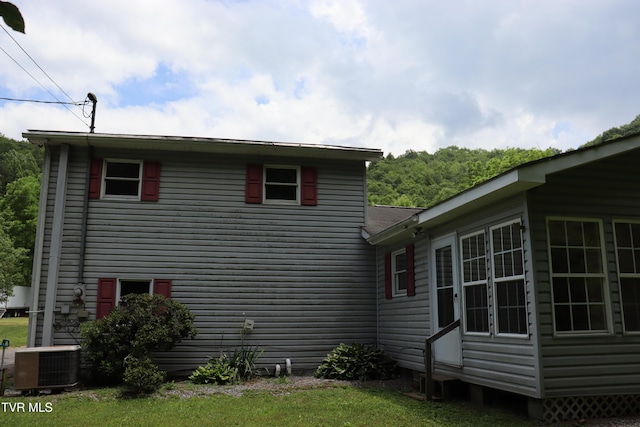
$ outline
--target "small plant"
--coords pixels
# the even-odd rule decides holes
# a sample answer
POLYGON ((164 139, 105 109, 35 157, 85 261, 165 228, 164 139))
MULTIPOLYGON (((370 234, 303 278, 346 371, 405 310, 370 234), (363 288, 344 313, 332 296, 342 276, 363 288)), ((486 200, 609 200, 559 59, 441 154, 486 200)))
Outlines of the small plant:
POLYGON ((210 359, 206 365, 197 367, 189 378, 194 384, 216 384, 221 385, 238 382, 238 370, 230 364, 229 358, 227 354, 222 354, 218 359, 210 359))
POLYGON ((345 380, 365 380, 388 379, 397 377, 397 365, 395 361, 385 354, 383 350, 379 349, 372 345, 356 344, 350 345, 341 344, 333 350, 316 370, 314 376, 317 378, 340 379, 345 380))
POLYGON ((230 360, 230 365, 237 369, 239 378, 243 380, 247 380, 259 375, 256 367, 256 363, 262 354, 264 350, 258 347, 245 347, 243 346, 236 349, 230 360))
POLYGON ((138 358, 130 354, 124 361, 125 369, 123 377, 123 382, 128 390, 133 393, 140 395, 153 392, 160 388, 166 379, 166 372, 160 370, 158 366, 154 364, 149 356, 145 356, 138 358))

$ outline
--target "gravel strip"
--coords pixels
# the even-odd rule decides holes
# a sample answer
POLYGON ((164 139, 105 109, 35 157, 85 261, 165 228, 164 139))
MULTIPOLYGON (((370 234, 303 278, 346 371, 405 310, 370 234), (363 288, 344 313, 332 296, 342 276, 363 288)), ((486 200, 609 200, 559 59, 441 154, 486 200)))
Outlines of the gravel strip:
POLYGON ((315 378, 311 376, 291 376, 278 379, 273 378, 267 379, 261 378, 234 385, 210 385, 206 386, 200 385, 196 387, 184 386, 183 383, 176 383, 175 388, 167 390, 163 394, 170 396, 177 396, 184 398, 210 395, 213 394, 222 394, 234 396, 240 396, 249 391, 267 391, 276 395, 289 393, 296 390, 301 390, 339 386, 382 388, 389 388, 401 391, 411 391, 410 383, 402 379, 379 381, 369 381, 365 382, 357 381, 347 381, 315 378))

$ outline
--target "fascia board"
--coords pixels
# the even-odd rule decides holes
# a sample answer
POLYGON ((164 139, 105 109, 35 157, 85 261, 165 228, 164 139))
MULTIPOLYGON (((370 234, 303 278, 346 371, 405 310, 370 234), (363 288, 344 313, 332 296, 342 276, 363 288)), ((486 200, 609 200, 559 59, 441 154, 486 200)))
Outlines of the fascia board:
POLYGON ((210 153, 270 156, 298 157, 322 159, 334 159, 368 161, 376 161, 381 159, 383 154, 379 149, 313 144, 208 138, 111 134, 99 134, 29 130, 22 135, 32 143, 39 145, 57 145, 68 144, 74 146, 88 146, 119 149, 129 149, 210 153))

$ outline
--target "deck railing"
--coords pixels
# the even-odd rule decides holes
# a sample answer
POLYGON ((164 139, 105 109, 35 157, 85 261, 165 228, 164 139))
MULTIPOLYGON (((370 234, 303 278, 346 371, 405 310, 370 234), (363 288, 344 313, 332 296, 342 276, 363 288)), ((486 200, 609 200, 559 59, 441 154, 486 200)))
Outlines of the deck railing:
POLYGON ((425 388, 426 396, 428 400, 432 400, 434 392, 433 365, 433 350, 432 346, 434 342, 460 326, 460 319, 458 319, 453 322, 441 330, 427 338, 425 344, 425 383, 426 381, 425 388))

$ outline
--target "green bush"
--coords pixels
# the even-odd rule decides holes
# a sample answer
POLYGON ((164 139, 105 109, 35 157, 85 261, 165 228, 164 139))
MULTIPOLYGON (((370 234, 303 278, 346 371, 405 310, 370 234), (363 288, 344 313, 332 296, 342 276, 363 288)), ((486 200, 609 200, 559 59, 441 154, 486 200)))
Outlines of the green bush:
POLYGON ((217 384, 221 385, 230 383, 234 383, 238 381, 238 370, 230 364, 229 358, 227 354, 223 354, 217 359, 211 359, 206 365, 197 367, 189 378, 193 383, 200 384, 217 384))
POLYGON ((333 350, 316 370, 314 374, 315 378, 322 378, 348 380, 365 380, 388 379, 397 377, 397 365, 395 361, 385 354, 383 350, 379 349, 372 345, 355 344, 349 345, 341 344, 333 350))
POLYGON ((125 368, 123 378, 123 382, 129 391, 135 394, 144 394, 153 392, 159 389, 166 379, 166 372, 160 370, 158 366, 153 363, 150 357, 146 356, 138 358, 130 354, 124 361, 125 368))
MULTIPOLYGON (((125 373, 125 358, 133 356, 145 367, 149 364, 143 360, 150 359, 151 351, 168 351, 183 339, 194 337, 198 333, 193 325, 194 317, 184 305, 159 295, 139 294, 132 294, 124 296, 119 305, 105 317, 82 325, 82 341, 83 353, 89 364, 89 376, 92 381, 104 384, 119 384, 123 382, 125 373)), ((130 374, 131 381, 137 375, 130 374)), ((142 365, 134 364, 137 368, 142 365)))

